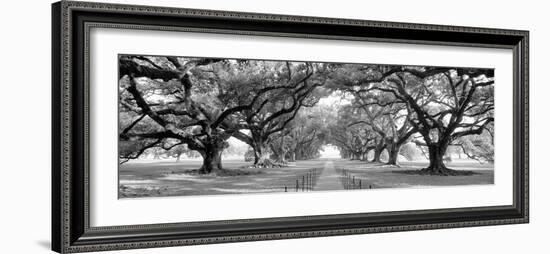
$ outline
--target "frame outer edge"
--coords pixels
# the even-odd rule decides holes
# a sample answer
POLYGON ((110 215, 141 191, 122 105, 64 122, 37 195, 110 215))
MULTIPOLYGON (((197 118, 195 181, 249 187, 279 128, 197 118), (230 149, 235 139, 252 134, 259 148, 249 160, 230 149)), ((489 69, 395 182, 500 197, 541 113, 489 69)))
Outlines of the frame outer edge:
POLYGON ((463 26, 417 23, 411 23, 392 21, 386 21, 355 19, 329 17, 309 16, 263 13, 202 9, 196 9, 164 6, 142 5, 135 5, 118 3, 87 2, 83 1, 61 0, 73 8, 102 11, 116 11, 134 14, 145 14, 149 13, 173 16, 200 17, 205 17, 246 20, 271 21, 288 21, 315 24, 327 24, 336 25, 363 26, 383 28, 404 29, 410 30, 413 29, 432 31, 466 32, 471 33, 502 35, 524 36, 527 30, 509 29, 463 26))
POLYGON ((522 64, 521 68, 523 69, 523 79, 522 83, 524 91, 524 120, 523 125, 524 133, 523 141, 525 142, 523 147, 524 153, 524 176, 525 178, 523 183, 524 185, 525 205, 524 210, 524 222, 529 224, 530 218, 530 162, 529 158, 530 150, 530 131, 529 127, 530 113, 530 91, 529 87, 530 83, 530 70, 529 66, 530 58, 530 32, 525 30, 523 39, 524 43, 523 55, 524 55, 522 64))
MULTIPOLYGON (((58 204, 60 221, 52 223, 52 249, 61 253, 130 249, 218 243, 283 239, 307 237, 335 236, 340 235, 403 231, 506 224, 529 223, 529 180, 528 176, 529 162, 529 91, 528 87, 529 65, 529 31, 438 25, 358 20, 280 15, 187 9, 164 7, 65 1, 60 1, 52 5, 52 9, 59 8, 58 15, 52 15, 52 42, 60 42, 51 48, 58 47, 59 55, 52 55, 52 61, 58 61, 60 69, 57 73, 59 80, 52 79, 54 86, 52 90, 52 105, 57 105, 59 119, 53 119, 52 126, 52 139, 58 134, 60 146, 52 148, 59 151, 59 156, 52 158, 52 184, 56 182, 55 172, 59 172, 58 185, 52 187, 52 194, 57 186, 61 192, 58 204), (522 139, 524 143, 522 160, 524 165, 522 173, 523 177, 524 204, 521 218, 500 219, 496 220, 422 224, 365 228, 294 232, 218 237, 207 237, 195 239, 164 240, 141 242, 128 242, 93 245, 71 245, 71 203, 70 199, 71 183, 71 126, 72 101, 71 96, 72 68, 71 45, 71 9, 86 9, 100 11, 114 10, 124 12, 144 14, 148 13, 165 15, 208 16, 218 16, 231 19, 272 20, 283 20, 324 24, 338 24, 390 28, 417 29, 435 31, 445 31, 496 34, 522 37, 520 49, 522 53, 517 70, 521 70, 521 83, 523 95, 522 105, 517 105, 523 108, 523 134, 522 139), (54 88, 56 83, 60 85, 58 89, 54 88), (59 29, 58 37, 54 34, 59 29), (59 161, 57 168, 54 161, 59 161), (57 129, 56 121, 61 129, 57 129), (56 17, 59 24, 55 24, 56 17), (60 228, 55 228, 56 223, 60 228)), ((52 219, 56 208, 56 201, 52 200, 52 219)), ((52 66, 52 72, 56 71, 56 66, 52 66)), ((56 141, 51 142, 54 147, 56 141)))
POLYGON ((61 82, 61 115, 62 128, 61 132, 62 148, 62 161, 61 168, 62 172, 60 185, 62 189, 62 202, 61 225, 62 223, 61 248, 60 253, 68 253, 73 252, 71 249, 71 179, 72 160, 71 155, 72 150, 71 147, 71 115, 72 111, 71 82, 72 71, 71 52, 71 44, 70 40, 71 32, 71 23, 70 10, 72 3, 68 1, 60 1, 61 27, 61 49, 60 56, 62 65, 61 82))
POLYGON ((51 249, 57 252, 61 252, 61 214, 62 210, 61 205, 61 188, 60 184, 61 168, 61 156, 60 145, 61 119, 60 114, 61 110, 60 93, 61 89, 60 85, 61 79, 60 75, 62 67, 60 63, 61 61, 60 50, 61 39, 60 32, 61 34, 60 2, 52 4, 51 8, 52 22, 51 26, 52 30, 51 36, 52 48, 51 56, 52 72, 51 102, 52 118, 51 123, 52 131, 51 172, 51 191, 52 195, 51 206, 51 249))

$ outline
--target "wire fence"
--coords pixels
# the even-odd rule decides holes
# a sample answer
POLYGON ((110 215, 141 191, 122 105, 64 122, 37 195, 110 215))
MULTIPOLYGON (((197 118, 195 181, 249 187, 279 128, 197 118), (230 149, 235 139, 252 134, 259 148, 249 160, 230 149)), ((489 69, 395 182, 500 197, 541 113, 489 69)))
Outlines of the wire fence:
POLYGON ((294 181, 288 183, 283 186, 284 192, 301 192, 312 191, 317 183, 318 180, 321 173, 322 169, 315 168, 309 170, 293 179, 294 181))
POLYGON ((373 189, 375 186, 363 179, 355 175, 350 171, 346 169, 340 169, 340 181, 345 190, 362 189, 373 189))

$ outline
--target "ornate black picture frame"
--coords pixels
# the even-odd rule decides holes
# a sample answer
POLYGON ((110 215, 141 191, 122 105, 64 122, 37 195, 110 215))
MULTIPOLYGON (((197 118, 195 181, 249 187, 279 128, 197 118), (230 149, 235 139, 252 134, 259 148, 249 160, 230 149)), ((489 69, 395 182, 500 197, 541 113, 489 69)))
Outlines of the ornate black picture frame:
POLYGON ((527 223, 529 219, 529 192, 528 177, 529 159, 528 78, 529 66, 528 31, 357 20, 231 12, 144 6, 63 1, 52 4, 52 219, 52 250, 62 253, 173 246, 216 243, 372 233, 522 223, 527 223), (218 221, 100 227, 91 227, 89 221, 90 202, 89 191, 89 137, 88 64, 89 45, 87 34, 92 27, 173 31, 186 31, 286 37, 368 41, 431 45, 445 45, 513 49, 513 135, 513 206, 466 207, 462 208, 328 215, 218 221))

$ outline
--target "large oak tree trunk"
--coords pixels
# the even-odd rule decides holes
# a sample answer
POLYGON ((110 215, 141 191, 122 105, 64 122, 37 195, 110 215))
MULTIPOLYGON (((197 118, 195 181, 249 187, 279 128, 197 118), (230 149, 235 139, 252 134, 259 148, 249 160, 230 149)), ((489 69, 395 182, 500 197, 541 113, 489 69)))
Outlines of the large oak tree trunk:
POLYGON ((296 152, 294 151, 293 150, 290 154, 290 156, 289 161, 291 162, 295 162, 296 160, 296 152))
POLYGON ((284 144, 284 139, 285 135, 283 135, 284 131, 281 132, 280 141, 280 150, 277 162, 282 164, 286 164, 286 152, 284 144))
POLYGON ((441 144, 430 144, 428 147, 430 163, 428 167, 422 170, 424 171, 431 174, 441 175, 445 175, 447 170, 448 170, 444 164, 443 157, 445 153, 446 147, 442 147, 441 144))
POLYGON ((254 155, 255 157, 254 162, 254 166, 252 167, 259 168, 267 168, 278 167, 282 167, 283 165, 273 162, 270 158, 270 154, 268 146, 255 142, 254 149, 254 155))
POLYGON ((398 165, 398 159, 399 151, 401 147, 402 146, 396 143, 392 143, 394 144, 389 145, 387 150, 388 152, 388 160, 387 164, 390 165, 398 165))
POLYGON ((221 155, 222 157, 223 147, 213 146, 209 146, 209 147, 206 151, 200 152, 203 158, 203 164, 199 171, 200 174, 205 174, 214 173, 222 170, 221 155))
POLYGON ((383 151, 384 147, 376 147, 374 150, 374 156, 372 162, 381 162, 381 159, 380 158, 383 151))
POLYGON ((257 131, 252 131, 252 147, 254 151, 254 163, 253 168, 264 168, 279 167, 283 165, 273 162, 270 158, 271 153, 270 152, 271 150, 268 145, 266 141, 262 137, 262 133, 257 131))
POLYGON ((361 161, 368 161, 368 156, 367 156, 369 151, 365 151, 367 152, 363 152, 361 156, 361 161))
POLYGON ((264 147, 260 145, 254 149, 254 153, 255 157, 254 164, 256 167, 266 167, 270 165, 271 164, 271 160, 269 158, 270 154, 266 151, 268 147, 264 147))
POLYGON ((287 163, 286 158, 286 151, 282 150, 279 155, 278 158, 277 162, 282 164, 286 164, 287 163))
POLYGON ((228 143, 224 140, 217 137, 209 137, 204 143, 204 148, 201 150, 199 152, 203 158, 203 164, 199 171, 200 174, 204 174, 215 173, 223 170, 221 161, 222 157, 223 150, 228 147, 228 143))
POLYGON ((447 168, 444 163, 444 156, 448 147, 448 143, 444 142, 438 142, 440 143, 429 144, 428 147, 430 163, 428 167, 421 170, 422 173, 433 175, 467 175, 474 173, 470 171, 463 171, 463 172, 447 168))

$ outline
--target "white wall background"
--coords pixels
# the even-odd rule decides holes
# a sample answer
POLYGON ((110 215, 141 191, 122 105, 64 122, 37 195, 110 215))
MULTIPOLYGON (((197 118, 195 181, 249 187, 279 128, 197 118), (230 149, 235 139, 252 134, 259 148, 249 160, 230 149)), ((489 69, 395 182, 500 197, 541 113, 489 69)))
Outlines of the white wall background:
MULTIPOLYGON (((548 250, 548 227, 550 223, 550 204, 548 200, 550 175, 547 162, 547 145, 550 141, 546 128, 550 122, 547 118, 547 98, 550 91, 547 74, 550 40, 548 9, 544 1, 480 1, 466 0, 449 2, 421 0, 371 1, 340 0, 336 1, 292 0, 262 1, 230 0, 190 0, 186 1, 150 0, 127 1, 119 0, 111 2, 138 3, 211 9, 364 19, 521 29, 531 30, 531 220, 531 224, 362 235, 271 241, 125 251, 120 253, 259 253, 295 253, 299 252, 336 253, 347 251, 362 253, 509 253, 515 252, 544 253, 548 250)), ((0 210, 0 253, 49 253, 50 231, 50 1, 4 1, 1 11, 0 98, 0 150, 0 199, 2 203, 0 210)))

